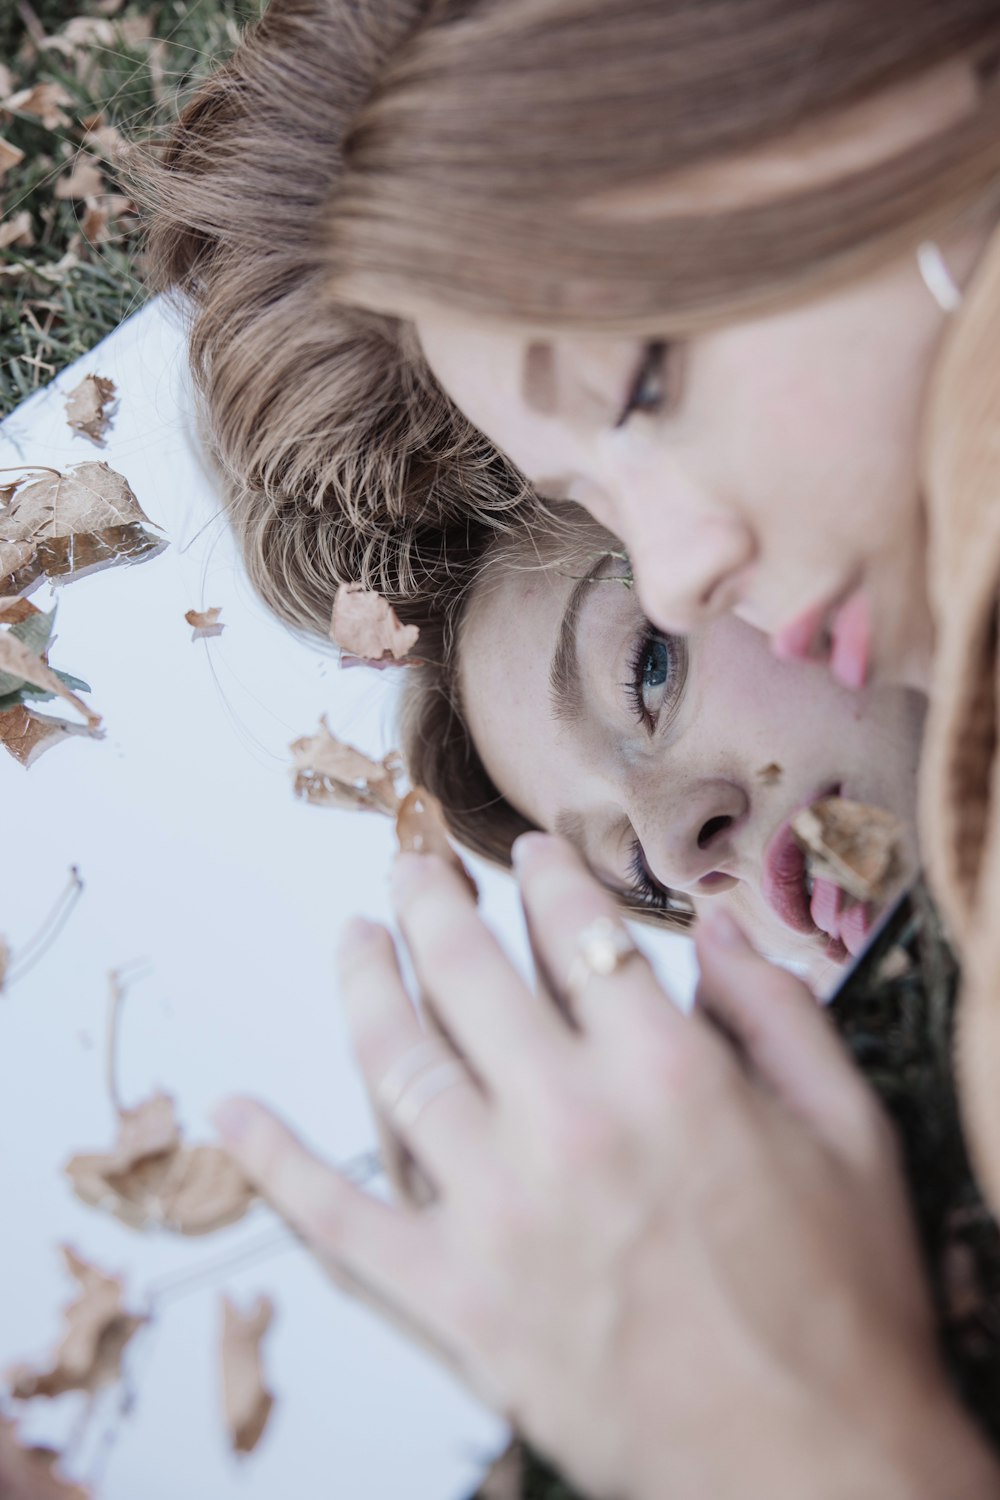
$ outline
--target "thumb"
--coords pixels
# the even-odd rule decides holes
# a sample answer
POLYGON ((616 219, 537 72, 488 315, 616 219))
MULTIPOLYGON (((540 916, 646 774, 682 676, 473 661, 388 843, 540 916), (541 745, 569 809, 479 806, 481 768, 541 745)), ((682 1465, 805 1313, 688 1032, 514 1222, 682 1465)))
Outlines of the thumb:
POLYGON ((701 974, 695 1006, 730 1035, 761 1082, 795 1114, 838 1150, 858 1137, 859 1127, 868 1130, 875 1098, 852 1063, 818 1000, 801 980, 758 955, 730 914, 718 911, 701 919, 694 933, 701 974))

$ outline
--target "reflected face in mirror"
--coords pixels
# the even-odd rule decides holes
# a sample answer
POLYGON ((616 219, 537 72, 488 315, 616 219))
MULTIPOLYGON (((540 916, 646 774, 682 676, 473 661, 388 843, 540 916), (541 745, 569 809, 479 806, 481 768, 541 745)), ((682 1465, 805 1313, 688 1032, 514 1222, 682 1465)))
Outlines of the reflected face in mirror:
MULTIPOLYGON (((662 907, 669 891, 687 897, 697 913, 711 903, 725 903, 768 955, 805 966, 816 985, 828 984, 835 966, 863 947, 874 913, 864 906, 838 911, 808 879, 787 825, 792 814, 821 796, 835 793, 887 809, 912 829, 923 699, 902 687, 849 692, 813 663, 777 661, 763 634, 730 614, 696 628, 683 640, 655 632, 644 617, 624 559, 603 552, 587 565, 503 563, 487 570, 468 606, 459 642, 459 686, 469 731, 489 774, 506 799, 537 826, 571 836, 597 873, 614 889, 641 892, 652 907, 662 907)), ((909 832, 905 859, 915 866, 915 835, 909 832)))

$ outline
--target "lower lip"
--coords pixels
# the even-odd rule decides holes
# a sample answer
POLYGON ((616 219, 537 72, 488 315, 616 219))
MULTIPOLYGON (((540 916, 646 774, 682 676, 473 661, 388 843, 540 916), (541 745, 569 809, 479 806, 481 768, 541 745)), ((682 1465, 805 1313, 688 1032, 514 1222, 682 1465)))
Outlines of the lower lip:
MULTIPOLYGON (((806 855, 793 836, 789 820, 779 828, 765 851, 761 879, 761 891, 766 902, 789 929, 806 934, 822 934, 827 937, 826 956, 839 963, 863 950, 875 918, 872 906, 853 903, 843 910, 843 894, 829 882, 816 881, 811 896, 806 891, 806 855)), ((842 795, 844 789, 840 785, 820 790, 803 807, 823 798, 842 795)))
POLYGON ((869 675, 871 647, 871 626, 870 609, 866 592, 862 586, 857 586, 835 609, 828 603, 815 604, 772 635, 772 650, 780 659, 826 662, 834 678, 850 690, 858 691, 864 687, 869 675), (829 646, 820 643, 825 629, 829 637, 829 646))

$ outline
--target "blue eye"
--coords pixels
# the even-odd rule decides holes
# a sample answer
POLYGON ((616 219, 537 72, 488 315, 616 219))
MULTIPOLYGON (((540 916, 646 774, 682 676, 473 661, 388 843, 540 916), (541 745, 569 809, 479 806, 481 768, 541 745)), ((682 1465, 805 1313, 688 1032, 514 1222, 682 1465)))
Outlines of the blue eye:
POLYGON ((642 670, 642 686, 644 690, 651 690, 666 684, 670 670, 670 656, 666 641, 662 638, 654 636, 650 641, 646 650, 642 670))
POLYGON ((678 704, 686 675, 687 657, 686 647, 682 638, 665 636, 647 625, 636 640, 631 652, 629 680, 624 686, 636 718, 652 732, 656 730, 665 711, 672 711, 678 704))

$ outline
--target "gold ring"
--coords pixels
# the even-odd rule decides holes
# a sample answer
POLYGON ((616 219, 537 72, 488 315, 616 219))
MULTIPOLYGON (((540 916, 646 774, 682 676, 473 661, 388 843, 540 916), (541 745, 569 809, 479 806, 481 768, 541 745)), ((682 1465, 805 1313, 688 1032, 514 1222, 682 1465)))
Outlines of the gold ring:
POLYGON ((638 956, 639 952, 623 926, 612 918, 603 916, 594 920, 581 930, 576 939, 576 952, 566 980, 566 991, 572 997, 578 999, 591 977, 610 977, 632 957, 638 956))

